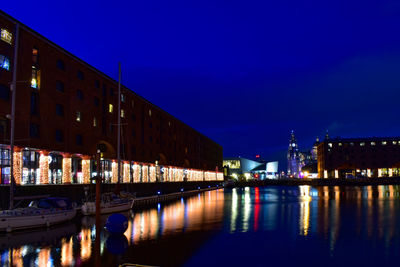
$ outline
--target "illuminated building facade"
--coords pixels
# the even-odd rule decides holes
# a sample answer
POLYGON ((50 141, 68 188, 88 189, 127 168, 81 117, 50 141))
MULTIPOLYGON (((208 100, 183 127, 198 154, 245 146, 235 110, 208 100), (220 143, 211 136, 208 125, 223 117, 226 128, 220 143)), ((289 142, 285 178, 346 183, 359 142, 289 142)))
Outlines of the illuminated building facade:
POLYGON ((181 181, 194 179, 199 180, 209 180, 222 179, 223 174, 217 171, 222 169, 222 147, 211 140, 127 88, 122 86, 121 91, 121 114, 118 114, 118 83, 109 77, 4 13, 0 12, 0 178, 2 184, 8 184, 10 180, 10 158, 14 159, 14 176, 17 184, 36 184, 89 183, 91 178, 96 175, 97 166, 94 157, 97 151, 101 151, 101 168, 104 182, 113 183, 117 181, 117 130, 118 116, 121 116, 121 146, 122 170, 121 177, 127 182, 181 181), (11 100, 10 84, 13 78, 13 66, 17 62, 17 74, 15 132, 15 152, 12 156, 9 151, 11 100), (16 25, 19 25, 18 60, 14 62, 14 46, 16 42, 16 25))
POLYGON ((298 148, 297 141, 294 134, 294 131, 291 132, 291 137, 289 141, 289 145, 287 154, 288 166, 287 172, 288 176, 298 178, 301 172, 301 155, 298 148))
POLYGON ((262 180, 267 179, 273 179, 278 178, 278 161, 270 162, 264 162, 256 161, 240 157, 237 158, 224 158, 223 162, 224 170, 226 176, 230 176, 236 179, 238 179, 240 175, 244 175, 245 179, 258 179, 262 180))
POLYGON ((395 137, 381 138, 373 137, 371 138, 344 138, 326 139, 318 145, 318 169, 319 177, 324 178, 344 178, 367 177, 400 177, 400 137, 395 137))
POLYGON ((319 139, 317 136, 315 143, 310 151, 299 151, 297 141, 295 137, 293 130, 291 133, 291 138, 289 141, 289 146, 287 154, 288 164, 288 169, 287 173, 289 177, 296 178, 315 178, 318 176, 317 171, 317 148, 319 143, 319 139))

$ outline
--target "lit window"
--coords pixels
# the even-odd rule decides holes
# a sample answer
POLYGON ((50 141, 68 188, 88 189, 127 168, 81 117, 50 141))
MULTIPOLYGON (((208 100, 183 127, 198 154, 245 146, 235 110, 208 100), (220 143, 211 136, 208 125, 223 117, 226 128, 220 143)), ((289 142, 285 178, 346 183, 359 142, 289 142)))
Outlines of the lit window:
POLYGON ((40 70, 39 70, 34 66, 32 66, 32 71, 31 86, 32 88, 39 89, 40 87, 40 70))
POLYGON ((331 149, 333 145, 332 143, 328 143, 328 145, 331 149))
POLYGON ((354 143, 352 142, 351 141, 350 146, 354 146, 354 143))
POLYGON ((342 143, 338 143, 338 146, 342 146, 342 143))
POLYGON ((397 144, 397 141, 394 141, 392 142, 394 146, 395 145, 397 144))
POLYGON ((375 146, 377 144, 375 142, 371 142, 371 146, 375 146))
POLYGON ((12 33, 8 31, 5 29, 1 29, 1 38, 0 36, 1 40, 2 40, 10 44, 12 44, 12 33))
POLYGON ((33 48, 32 51, 32 62, 35 64, 39 63, 38 62, 38 50, 37 48, 33 48))
POLYGON ((151 118, 152 113, 150 108, 149 111, 149 115, 151 118))
POLYGON ((365 142, 360 142, 360 146, 365 146, 365 142))
POLYGON ((8 71, 9 71, 10 66, 10 62, 8 58, 6 56, 2 55, 0 55, 0 68, 4 69, 8 71))
POLYGON ((124 94, 121 94, 121 102, 125 102, 125 99, 124 94))
POLYGON ((382 141, 382 145, 386 145, 388 143, 386 141, 382 141))
POLYGON ((109 104, 109 113, 113 113, 113 105, 111 104, 109 104))
POLYGON ((82 112, 78 111, 76 113, 76 121, 80 122, 81 120, 81 113, 82 112))
POLYGON ((122 119, 123 118, 125 117, 125 113, 123 109, 121 109, 121 115, 120 113, 122 119))
POLYGON ((97 120, 95 116, 93 119, 93 127, 97 127, 97 120))

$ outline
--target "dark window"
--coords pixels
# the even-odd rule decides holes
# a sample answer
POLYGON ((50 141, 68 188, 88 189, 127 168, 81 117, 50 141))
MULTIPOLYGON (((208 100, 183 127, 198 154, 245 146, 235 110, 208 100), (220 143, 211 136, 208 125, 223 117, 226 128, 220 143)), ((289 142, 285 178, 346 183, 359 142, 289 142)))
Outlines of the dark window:
POLYGON ((76 137, 76 143, 78 146, 82 146, 83 144, 83 139, 81 134, 77 134, 76 137))
POLYGON ((132 136, 136 136, 136 134, 135 129, 132 129, 132 136))
POLYGON ((136 147, 135 146, 131 146, 131 153, 132 155, 136 155, 136 147))
POLYGON ((149 136, 149 141, 152 142, 153 140, 152 136, 149 136))
POLYGON ((112 96, 114 95, 113 89, 111 87, 109 91, 111 97, 112 96))
POLYGON ((131 114, 133 115, 130 117, 132 117, 132 121, 136 121, 136 117, 135 114, 131 114))
POLYGON ((10 94, 10 88, 8 86, 1 84, 0 85, 0 98, 5 100, 9 100, 10 94))
POLYGON ((84 73, 82 71, 78 70, 77 74, 77 78, 81 80, 84 80, 84 73))
POLYGON ((100 82, 97 80, 95 80, 95 86, 96 88, 100 88, 100 82))
POLYGON ((60 104, 56 104, 56 114, 59 116, 64 116, 64 110, 63 105, 60 104))
POLYGON ((4 135, 6 134, 6 130, 7 122, 6 120, 0 120, 0 135, 4 135))
POLYGON ((61 92, 64 92, 64 83, 61 81, 57 80, 56 83, 56 89, 61 92))
POLYGON ((39 96, 37 92, 31 92, 31 114, 34 115, 38 114, 39 112, 38 113, 39 107, 39 96))
POLYGON ((56 130, 55 135, 56 141, 59 142, 63 142, 63 134, 62 130, 56 130))
POLYGON ((77 90, 77 97, 78 99, 83 100, 83 94, 82 90, 77 90))
POLYGON ((103 97, 106 97, 107 92, 107 88, 105 84, 103 84, 103 88, 102 91, 103 97))
POLYGON ((94 97, 94 104, 97 108, 99 105, 99 98, 98 97, 94 97))
POLYGON ((35 138, 39 137, 39 125, 32 123, 30 125, 30 137, 35 137, 35 138))
POLYGON ((113 124, 110 123, 109 126, 109 131, 112 132, 113 132, 114 126, 113 128, 113 124))
POLYGON ((151 122, 149 124, 149 128, 152 128, 153 126, 151 122))
POLYGON ((57 68, 63 71, 65 71, 65 63, 60 59, 58 59, 56 63, 57 68))

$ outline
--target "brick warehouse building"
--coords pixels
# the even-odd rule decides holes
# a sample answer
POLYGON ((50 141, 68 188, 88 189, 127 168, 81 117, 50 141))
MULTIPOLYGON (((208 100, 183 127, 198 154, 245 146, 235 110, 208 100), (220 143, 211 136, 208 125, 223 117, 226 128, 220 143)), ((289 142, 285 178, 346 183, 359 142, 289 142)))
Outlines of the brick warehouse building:
POLYGON ((317 151, 318 157, 318 173, 320 178, 341 178, 364 177, 400 177, 400 137, 395 137, 381 138, 373 137, 371 138, 344 138, 326 139, 318 145, 317 151))
MULTIPOLYGON (((105 182, 116 182, 117 172, 116 161, 117 155, 118 83, 109 77, 4 13, 0 11, 0 26, 1 32, 0 49, 0 176, 2 185, 9 183, 10 177, 10 121, 6 115, 11 113, 11 97, 10 86, 13 74, 15 34, 16 25, 19 24, 19 43, 18 48, 15 135, 14 176, 18 184, 77 183, 88 183, 91 176, 95 176, 96 163, 93 157, 99 147, 103 153, 101 162, 105 182)), ((222 170, 222 147, 211 140, 127 88, 121 87, 121 153, 123 177, 124 182, 207 180, 224 179, 218 170, 222 170)))

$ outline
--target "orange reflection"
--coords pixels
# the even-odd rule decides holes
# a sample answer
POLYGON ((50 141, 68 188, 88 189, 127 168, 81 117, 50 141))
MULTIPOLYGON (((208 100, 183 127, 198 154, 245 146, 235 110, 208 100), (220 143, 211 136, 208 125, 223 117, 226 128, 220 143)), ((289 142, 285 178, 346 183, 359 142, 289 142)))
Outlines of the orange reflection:
POLYGON ((63 238, 61 242, 61 265, 64 266, 71 266, 73 263, 73 238, 71 237, 70 236, 69 241, 66 240, 68 240, 67 238, 63 238))
POLYGON ((48 266, 50 259, 50 253, 51 251, 49 247, 44 248, 40 249, 40 251, 38 255, 38 266, 48 266))
POLYGON ((86 260, 90 258, 91 254, 92 239, 91 238, 91 232, 90 228, 82 229, 82 230, 80 234, 81 238, 81 256, 82 260, 86 260))
POLYGON ((127 237, 131 235, 134 243, 144 240, 155 239, 159 233, 164 235, 184 230, 186 231, 202 229, 204 221, 213 221, 215 220, 222 221, 223 214, 223 205, 224 203, 223 190, 213 191, 209 191, 204 194, 199 194, 197 197, 193 197, 170 204, 166 205, 158 211, 157 209, 146 210, 136 214, 129 224, 133 224, 131 234, 125 233, 127 237))
POLYGON ((20 267, 24 266, 23 265, 22 250, 22 248, 17 248, 19 249, 13 249, 12 258, 13 256, 13 266, 20 267))

